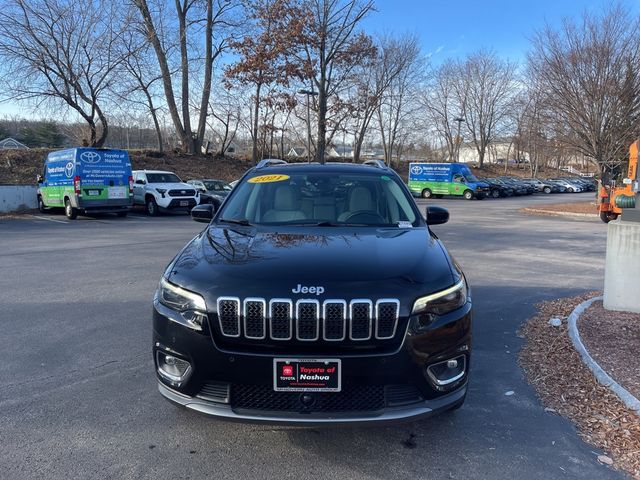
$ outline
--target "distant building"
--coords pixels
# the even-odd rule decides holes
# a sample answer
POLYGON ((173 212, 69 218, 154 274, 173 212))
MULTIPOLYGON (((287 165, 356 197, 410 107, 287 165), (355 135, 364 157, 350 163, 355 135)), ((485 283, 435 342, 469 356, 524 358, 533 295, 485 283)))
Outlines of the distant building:
MULTIPOLYGON (((507 140, 496 140, 488 145, 485 152, 484 162, 489 163, 503 163, 507 160, 517 163, 515 158, 519 155, 518 161, 529 162, 529 152, 518 152, 515 144, 507 140)), ((461 144, 459 152, 459 162, 464 163, 479 163, 479 157, 477 147, 471 142, 461 144)))
POLYGON ((286 156, 289 157, 301 157, 306 156, 307 152, 306 148, 302 147, 294 147, 289 150, 289 151, 286 156))
POLYGON ((365 159, 383 159, 385 158, 385 154, 384 149, 378 148, 375 148, 371 149, 365 150, 361 152, 361 157, 365 159))
POLYGON ((337 157, 348 158, 353 158, 354 152, 354 150, 352 146, 346 145, 338 145, 332 148, 335 153, 336 158, 337 157))
POLYGON ((29 147, 18 141, 12 138, 7 138, 1 141, 0 142, 0 150, 20 149, 19 150, 29 149, 29 147))

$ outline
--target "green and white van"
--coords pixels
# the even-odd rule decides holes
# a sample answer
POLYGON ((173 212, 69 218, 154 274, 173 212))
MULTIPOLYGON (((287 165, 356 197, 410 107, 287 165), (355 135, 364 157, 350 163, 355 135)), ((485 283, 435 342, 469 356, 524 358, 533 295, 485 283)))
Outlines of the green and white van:
POLYGON ((38 175, 37 201, 39 210, 43 212, 52 207, 64 207, 67 218, 75 219, 80 211, 85 214, 104 213, 115 213, 121 217, 125 217, 133 204, 133 180, 130 159, 127 151, 111 149, 75 148, 49 153, 45 159, 43 175, 38 175))

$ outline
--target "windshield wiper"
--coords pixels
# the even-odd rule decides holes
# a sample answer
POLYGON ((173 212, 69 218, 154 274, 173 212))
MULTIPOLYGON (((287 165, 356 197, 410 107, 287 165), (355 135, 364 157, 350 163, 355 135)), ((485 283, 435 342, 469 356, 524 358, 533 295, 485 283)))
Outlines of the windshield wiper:
POLYGON ((246 226, 252 226, 252 224, 246 219, 220 219, 219 222, 224 223, 234 224, 246 226))

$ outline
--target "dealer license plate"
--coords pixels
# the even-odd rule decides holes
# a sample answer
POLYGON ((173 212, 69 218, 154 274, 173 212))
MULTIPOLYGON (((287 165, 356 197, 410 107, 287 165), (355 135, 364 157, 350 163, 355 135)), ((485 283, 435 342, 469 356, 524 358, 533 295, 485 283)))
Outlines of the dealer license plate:
POLYGON ((341 361, 338 359, 274 359, 274 390, 286 392, 341 392, 341 361))
POLYGON ((187 201, 180 201, 180 206, 188 206, 189 204, 189 202, 187 201))
POLYGON ((88 194, 91 196, 96 196, 100 195, 100 194, 99 190, 88 190, 88 194))
POLYGON ((113 186, 108 189, 108 198, 113 199, 124 199, 126 195, 126 187, 117 187, 113 186))

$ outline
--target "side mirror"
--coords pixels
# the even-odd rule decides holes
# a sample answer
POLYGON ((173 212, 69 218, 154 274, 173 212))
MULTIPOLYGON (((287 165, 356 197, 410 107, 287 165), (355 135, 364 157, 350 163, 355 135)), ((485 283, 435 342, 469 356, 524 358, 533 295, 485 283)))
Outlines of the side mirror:
POLYGON ((38 174, 36 177, 36 180, 38 184, 43 183, 44 180, 42 175, 38 174))
POLYGON ((194 207, 191 211, 191 215, 193 220, 199 222, 205 223, 209 223, 212 219, 215 212, 215 206, 211 204, 202 204, 194 207))
POLYGON ((447 223, 449 219, 449 212, 444 208, 436 206, 431 205, 426 207, 426 221, 428 225, 435 225, 447 223))

